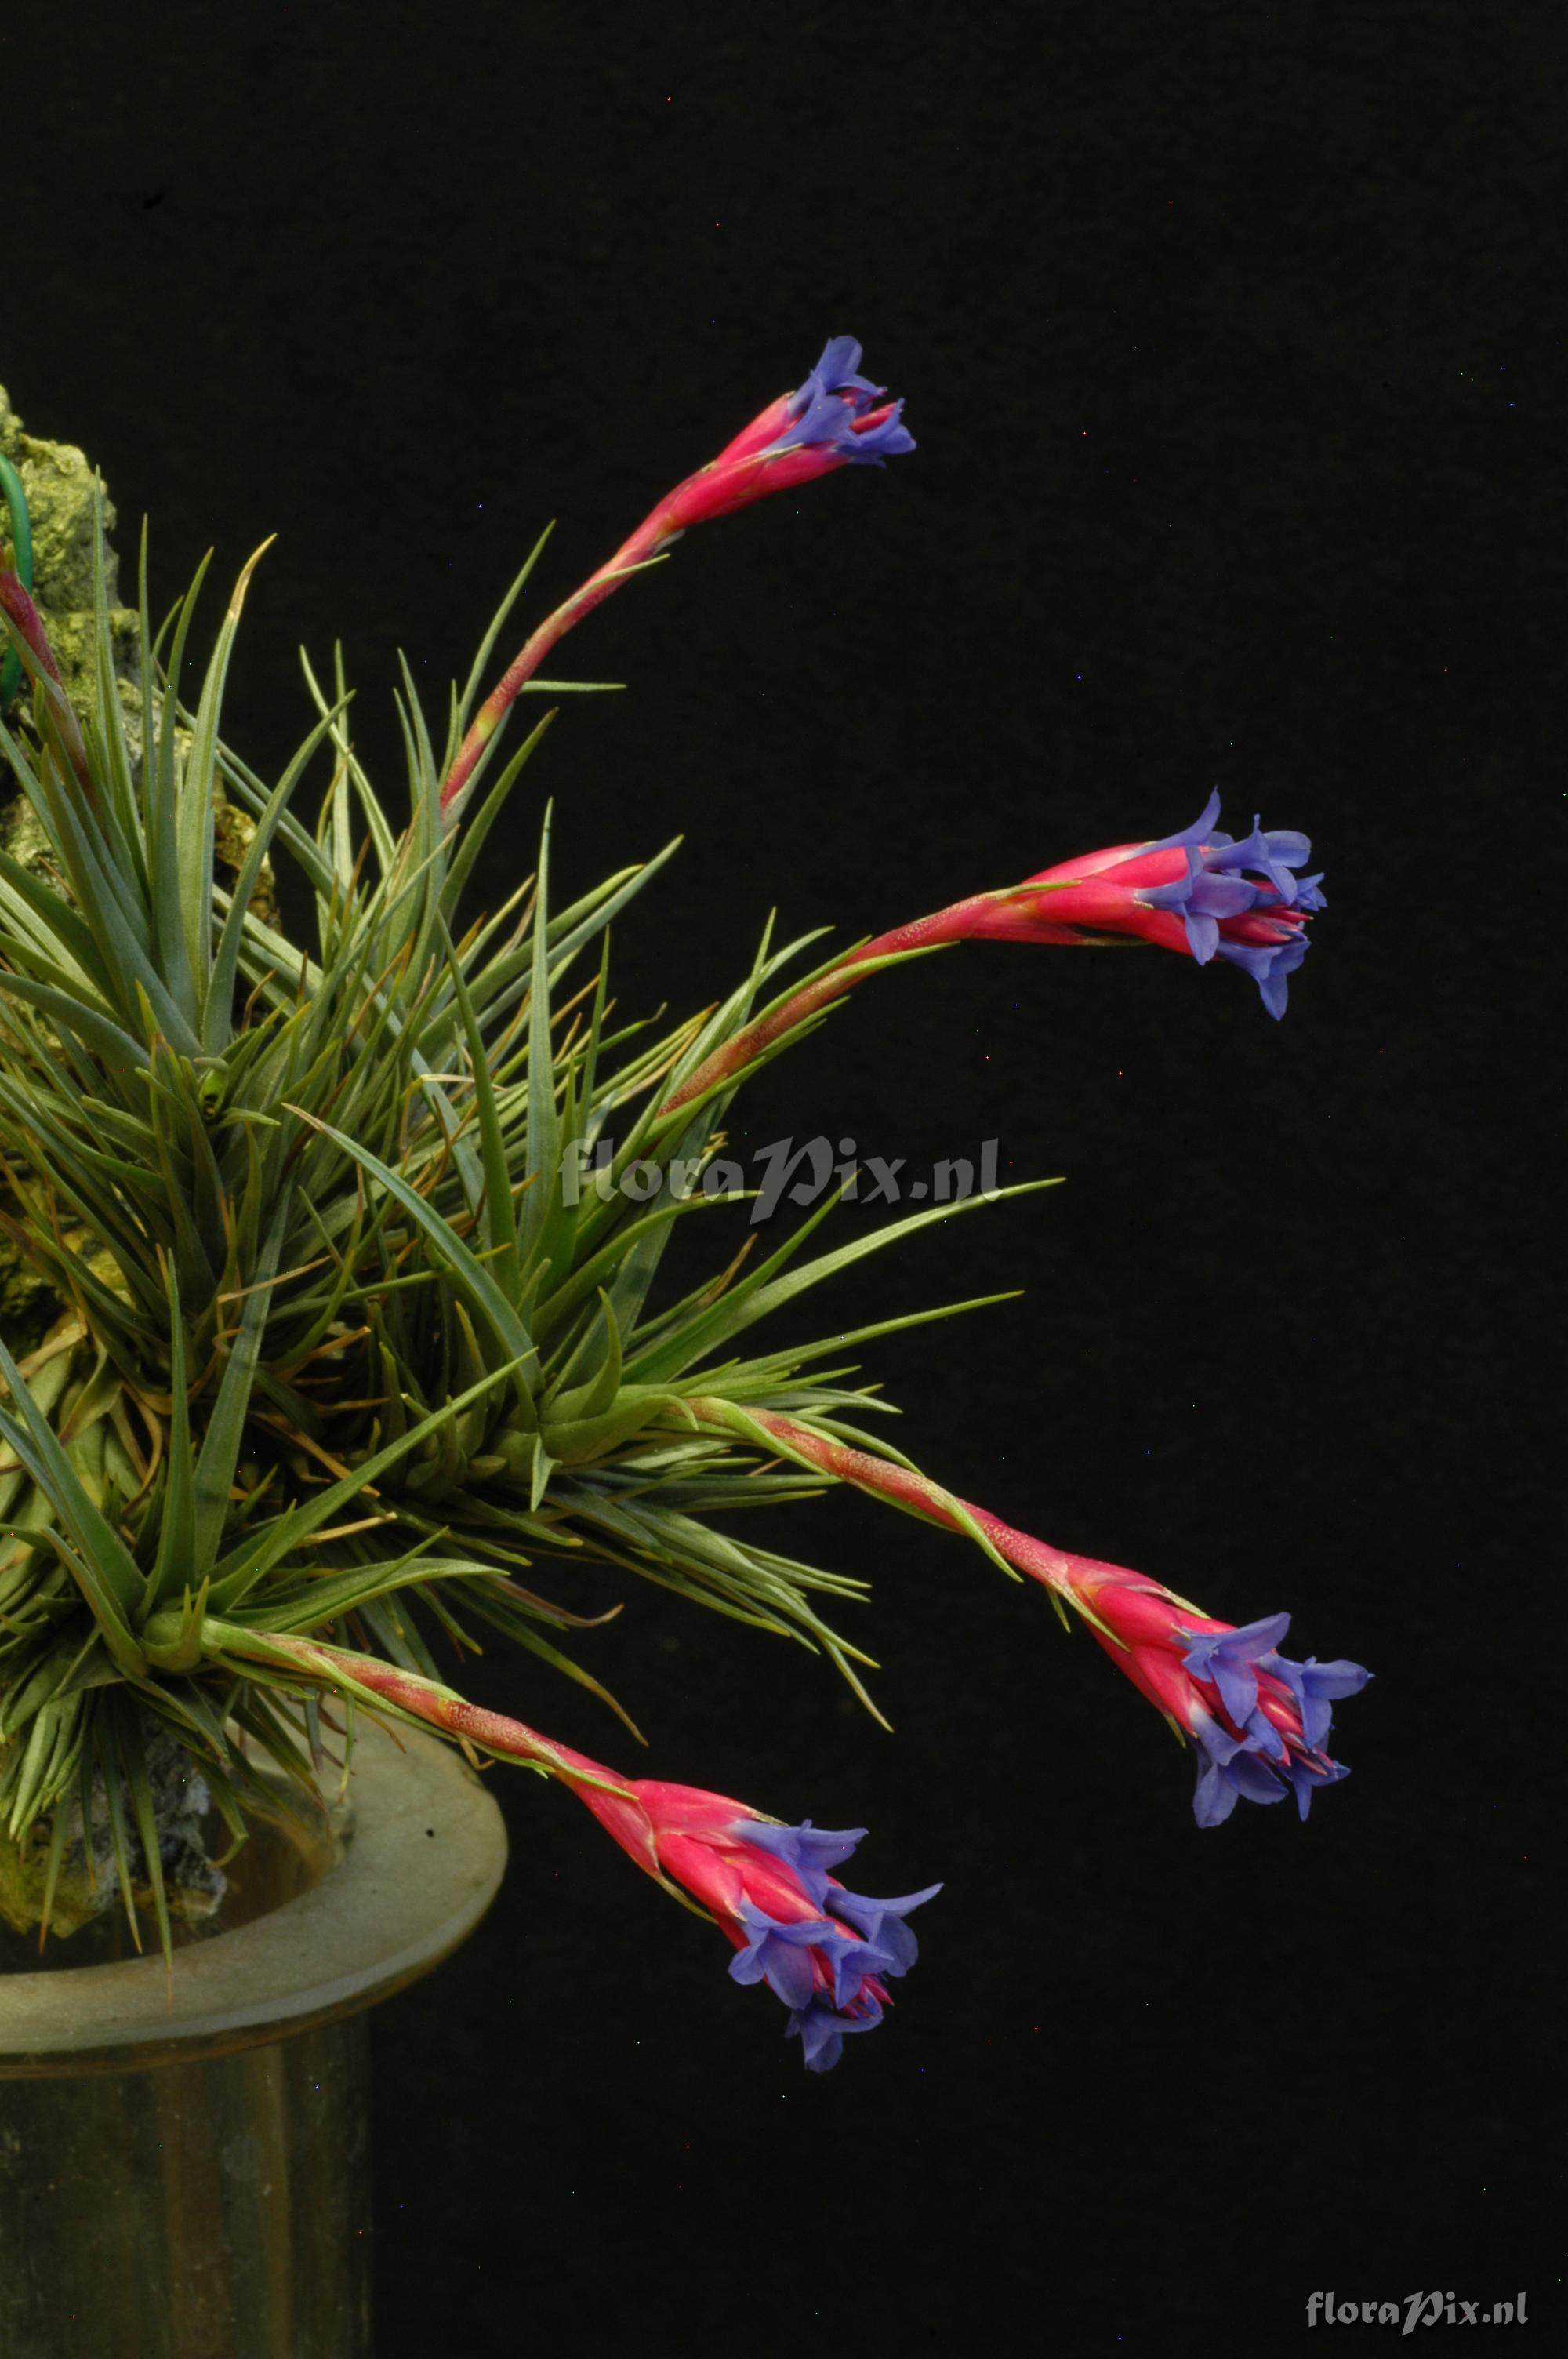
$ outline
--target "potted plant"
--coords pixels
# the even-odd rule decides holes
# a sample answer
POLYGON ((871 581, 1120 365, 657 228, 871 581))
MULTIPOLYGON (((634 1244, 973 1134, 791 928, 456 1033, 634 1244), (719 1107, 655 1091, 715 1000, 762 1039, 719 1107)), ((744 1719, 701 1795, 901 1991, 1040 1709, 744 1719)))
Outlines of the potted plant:
POLYGON ((76 694, 31 592, 19 504, 0 597, 20 693, 0 740, 31 830, 30 848, 0 853, 0 1222, 23 1295, 0 1351, 4 1507, 13 1535, 0 1572, 1 1793, 13 1916, 58 1930, 109 1880, 171 1962, 214 1861, 190 1840, 192 1777, 234 1845, 279 1804, 279 1779, 308 1816, 352 1773, 366 1724, 435 1732, 564 1785, 645 1873, 710 1918, 740 1984, 766 1983, 816 2071, 837 2061, 845 2036, 873 2029, 916 1940, 906 1920, 936 1889, 869 1899, 840 1881, 860 1833, 782 1825, 752 1802, 636 1777, 475 1704, 436 1662, 497 1629, 632 1723, 569 1649, 571 1565, 585 1555, 826 1655, 863 1701, 866 1659, 829 1617, 860 1583, 754 1544, 743 1511, 844 1483, 951 1530, 1077 1618, 1196 1753, 1200 1823, 1217 1823, 1241 1797, 1304 1810, 1344 1771, 1326 1752, 1330 1708, 1367 1674, 1280 1653, 1287 1617, 1232 1627, 1149 1577, 1053 1549, 925 1475, 874 1430, 877 1393, 844 1363, 863 1346, 942 1311, 772 1349, 754 1331, 839 1270, 926 1224, 1017 1191, 948 1177, 934 1201, 824 1250, 815 1233, 857 1176, 843 1169, 806 1217, 772 1250, 735 1252, 732 1213, 748 1175, 724 1152, 726 1112, 749 1073, 805 1038, 834 1003, 873 974, 974 940, 1152 942, 1201 962, 1240 966, 1281 1015, 1322 905, 1304 837, 1262 829, 1226 835, 1217 810, 1153 843, 1119 843, 985 890, 799 970, 806 946, 768 935, 722 1005, 665 1026, 622 1016, 611 992, 610 921, 654 880, 668 850, 557 907, 546 810, 533 875, 480 894, 493 827, 544 739, 514 726, 526 698, 579 686, 541 673, 562 636, 697 525, 846 467, 880 465, 914 447, 852 339, 830 339, 816 366, 677 487, 528 638, 492 686, 492 658, 545 544, 533 550, 445 712, 432 716, 406 668, 399 694, 406 781, 395 805, 373 786, 355 752, 341 666, 325 682, 307 669, 318 718, 293 761, 266 780, 223 740, 225 681, 248 582, 262 551, 241 572, 198 679, 189 656, 200 580, 156 628, 144 543, 134 617, 120 614, 101 524, 76 694), (661 1258, 678 1222, 729 1217, 711 1277, 676 1299, 661 1291, 661 1258), (287 862, 305 882, 313 932, 300 941, 266 890, 270 865, 287 862))

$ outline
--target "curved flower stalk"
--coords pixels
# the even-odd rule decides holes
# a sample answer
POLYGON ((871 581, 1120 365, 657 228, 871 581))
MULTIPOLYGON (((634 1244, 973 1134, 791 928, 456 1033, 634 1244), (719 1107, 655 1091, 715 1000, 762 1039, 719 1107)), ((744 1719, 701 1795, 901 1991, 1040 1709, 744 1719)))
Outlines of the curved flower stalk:
POLYGON ((971 938, 1077 944, 1116 935, 1135 936, 1206 964, 1214 956, 1240 966, 1258 983, 1265 1006, 1277 1019, 1284 1014, 1288 978, 1307 954, 1306 919, 1325 907, 1320 875, 1296 877, 1311 857, 1310 841, 1297 832, 1264 831, 1257 819, 1249 836, 1239 842, 1217 829, 1221 799, 1216 791, 1194 824, 1155 842, 1113 846, 1041 871, 1015 888, 975 897, 908 929, 909 948, 971 938))
POLYGON ((484 749, 519 693, 563 636, 633 573, 658 559, 688 527, 734 512, 772 493, 791 489, 849 464, 881 464, 916 447, 902 420, 903 401, 885 401, 886 389, 859 374, 862 348, 853 337, 833 337, 800 386, 772 403, 710 462, 667 494, 609 560, 531 636, 481 707, 442 780, 439 801, 449 826, 459 815, 484 749))
POLYGON ((1216 956, 1242 967, 1258 984, 1266 1008, 1277 1018, 1284 1013, 1289 978, 1307 954, 1306 921, 1325 905, 1319 875, 1298 878, 1293 872, 1310 859, 1310 841, 1295 832, 1254 830, 1240 842, 1216 828, 1221 804, 1216 792, 1195 824, 1156 842, 1114 846, 1041 872, 1017 887, 973 895, 927 917, 892 929, 830 962, 727 1039, 664 1103, 665 1116, 686 1110, 749 1068, 867 977, 908 958, 968 940, 1000 940, 1066 945, 1100 943, 1118 936, 1142 939, 1206 963, 1216 956))
POLYGON ((687 1897, 716 1921, 734 1950, 730 1976, 744 1986, 763 1981, 790 2011, 785 2036, 800 2038, 806 2069, 825 2072, 839 2060, 844 2037, 877 2027, 890 2001, 886 1982, 908 1973, 919 1952, 906 1916, 942 1889, 939 1884, 893 1900, 876 1900, 848 1891, 829 1871, 847 1861, 866 1832, 785 1825, 720 1794, 655 1780, 622 1778, 614 1771, 514 1720, 371 1658, 297 1639, 272 1637, 214 1623, 204 1636, 214 1656, 286 1666, 323 1682, 332 1691, 385 1706, 497 1756, 523 1763, 568 1785, 633 1863, 678 1897, 687 1897))
POLYGON ((1239 1798, 1267 1804, 1292 1791, 1303 1821, 1314 1792, 1349 1774, 1325 1751, 1335 1702, 1359 1691, 1372 1674, 1348 1660, 1295 1662, 1276 1651, 1292 1618, 1281 1613, 1239 1628, 1209 1616, 1146 1575, 1054 1549, 946 1491, 922 1474, 786 1417, 717 1398, 697 1398, 687 1405, 697 1419, 753 1434, 820 1472, 951 1529, 968 1531, 1000 1562, 1035 1580, 1085 1619, 1103 1648, 1199 1756, 1195 1813, 1200 1827, 1223 1823, 1239 1798))

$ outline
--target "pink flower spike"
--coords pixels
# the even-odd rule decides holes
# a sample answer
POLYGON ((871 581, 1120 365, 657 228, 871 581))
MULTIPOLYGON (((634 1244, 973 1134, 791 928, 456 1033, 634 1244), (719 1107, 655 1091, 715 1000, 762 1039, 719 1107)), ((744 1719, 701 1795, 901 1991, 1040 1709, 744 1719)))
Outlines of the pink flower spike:
POLYGON ((910 950, 968 940, 997 940, 1054 944, 1090 943, 1110 935, 1139 938, 1206 964, 1215 957, 1239 965, 1258 983, 1267 1010, 1277 1018, 1284 1014, 1289 977, 1306 957, 1308 919, 1325 906, 1319 875, 1297 876, 1312 854, 1308 838, 1292 831, 1263 831, 1258 821, 1241 842, 1217 829, 1220 800, 1216 793, 1195 825, 1158 842, 1112 845, 1036 873, 1016 886, 976 895, 879 939, 872 950, 910 950))
POLYGON ((1282 1613, 1239 1628, 1206 1616, 1147 1575, 1054 1549, 973 1503, 963 1501, 916 1472, 816 1431, 798 1419, 714 1397, 693 1397, 687 1406, 698 1421, 767 1440, 822 1473, 952 1529, 979 1533, 997 1558, 1034 1580, 1085 1618, 1103 1649, 1183 1737, 1193 1739, 1200 1756, 1195 1811, 1200 1826, 1216 1826, 1228 1817, 1238 1797, 1269 1803, 1293 1790, 1303 1820, 1314 1791, 1349 1774, 1325 1751, 1334 1702, 1359 1691, 1372 1674, 1349 1660, 1296 1662, 1277 1653, 1291 1619, 1282 1613))
POLYGON ((572 626, 619 587, 631 572, 658 557, 691 526, 733 512, 764 496, 850 463, 879 464, 916 446, 900 421, 903 403, 881 400, 886 390, 857 374, 862 349, 851 337, 830 338, 816 365, 798 388, 770 404, 708 464, 676 486, 606 562, 534 633, 478 712, 440 788, 440 809, 449 826, 455 822, 465 789, 491 736, 544 658, 572 626))
POLYGON ((862 350, 855 339, 840 337, 829 340, 816 365, 798 388, 770 405, 708 465, 678 485, 654 513, 667 538, 695 524, 733 512, 773 492, 784 490, 849 463, 876 464, 915 449, 913 438, 901 423, 902 401, 881 402, 886 390, 857 374, 862 350))
POLYGON ((865 1831, 780 1825, 726 1796, 655 1780, 632 1780, 507 1716, 469 1702, 429 1680, 379 1659, 303 1636, 257 1633, 213 1619, 205 1630, 223 1655, 289 1665, 297 1672, 415 1717, 470 1745, 533 1766, 568 1785, 637 1866, 672 1890, 687 1894, 714 1917, 736 1953, 729 1971, 738 1984, 765 1982, 791 2010, 785 2037, 799 2036, 807 2069, 824 2072, 838 2060, 844 2037, 876 2027, 890 1999, 886 1984, 914 1964, 918 1946, 903 1918, 942 1888, 937 1885, 898 1899, 876 1900, 849 1891, 828 1872, 850 1857, 865 1831))
POLYGON ((1222 1823, 1239 1798, 1268 1804, 1292 1791, 1304 1821, 1314 1791, 1349 1774, 1325 1751, 1334 1701, 1359 1691, 1372 1675, 1355 1662, 1297 1662, 1277 1652, 1292 1619, 1283 1612, 1239 1627, 1199 1614, 1151 1578, 1119 1567, 1065 1556, 1056 1577, 1059 1587, 1084 1612, 1098 1643, 1199 1753, 1195 1812, 1200 1827, 1222 1823))
POLYGON ((576 1788, 584 1803, 639 1866, 686 1891, 714 1917, 736 1952, 729 1972, 741 1984, 765 1983, 791 2011, 785 2036, 801 2038, 806 2069, 824 2072, 838 2060, 844 2037, 876 2027, 890 1999, 886 1982, 909 1971, 918 1947, 903 1919, 942 1887, 935 1886, 894 1900, 873 1900, 847 1890, 828 1871, 849 1858, 865 1832, 780 1826, 726 1797, 657 1780, 627 1781, 624 1797, 588 1784, 576 1788))

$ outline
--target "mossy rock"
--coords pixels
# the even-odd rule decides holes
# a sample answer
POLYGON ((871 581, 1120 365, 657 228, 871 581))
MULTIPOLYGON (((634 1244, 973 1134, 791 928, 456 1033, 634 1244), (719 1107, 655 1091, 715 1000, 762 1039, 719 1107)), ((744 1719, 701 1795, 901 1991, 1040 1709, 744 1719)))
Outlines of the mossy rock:
MULTIPOLYGON (((0 452, 16 469, 27 504, 34 548, 34 600, 57 658, 66 695, 76 711, 84 716, 97 710, 93 572, 95 471, 81 449, 27 434, 4 386, 0 386, 0 452)), ((141 644, 137 612, 119 603, 118 558, 109 539, 118 519, 105 486, 102 495, 104 571, 114 668, 124 727, 133 764, 139 764, 142 751, 141 644)), ((29 804, 6 779, 0 779, 0 841, 10 856, 32 867, 45 857, 42 832, 29 804)), ((254 833, 254 822, 215 786, 215 850, 218 860, 233 872, 242 865, 254 833)), ((276 901, 269 862, 265 865, 250 907, 265 922, 276 922, 276 901)), ((189 746, 188 732, 177 733, 182 756, 189 746)))
MULTIPOLYGON (((95 713, 93 548, 96 473, 81 449, 27 434, 4 386, 0 386, 0 452, 16 467, 27 504, 34 549, 34 600, 54 649, 67 696, 79 714, 95 713)), ((118 558, 108 538, 117 525, 116 511, 105 487, 103 492, 103 560, 117 690, 132 763, 139 764, 142 752, 141 643, 137 613, 119 603, 118 558)), ((12 1342, 30 1343, 60 1308, 52 1289, 21 1260, 15 1244, 0 1231, 0 1334, 12 1342)), ((38 870, 51 866, 41 825, 26 796, 0 771, 0 847, 21 864, 38 870)), ((243 864, 254 832, 250 816, 229 802, 220 787, 215 789, 215 854, 221 864, 234 872, 243 864)), ((263 921, 276 924, 277 912, 271 865, 266 863, 249 906, 263 921)), ((189 733, 180 729, 176 736, 182 759, 189 747, 189 733)), ((0 539, 8 538, 8 518, 0 525, 0 539)), ((17 701, 20 714, 27 711, 26 690, 17 701)))

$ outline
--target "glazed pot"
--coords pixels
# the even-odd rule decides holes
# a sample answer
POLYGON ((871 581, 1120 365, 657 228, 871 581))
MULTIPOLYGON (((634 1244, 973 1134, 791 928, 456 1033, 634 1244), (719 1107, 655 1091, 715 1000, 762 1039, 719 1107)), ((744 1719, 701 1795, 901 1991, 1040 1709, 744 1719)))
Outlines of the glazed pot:
POLYGON ((265 1826, 237 1855, 234 1900, 215 1930, 176 1950, 170 1973, 159 1954, 74 1965, 67 1941, 48 1971, 12 1951, 0 1981, 0 2351, 12 2359, 365 2359, 371 2348, 366 2009, 428 1973, 474 1930, 498 1887, 507 1852, 500 1811, 487 1789, 451 1748, 422 1734, 368 1728, 356 1737, 347 1814, 323 1815, 316 1838, 265 1826))

